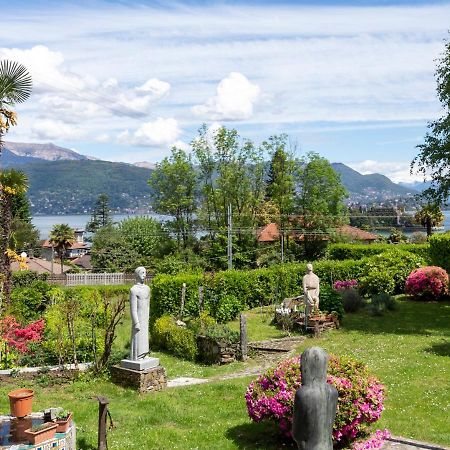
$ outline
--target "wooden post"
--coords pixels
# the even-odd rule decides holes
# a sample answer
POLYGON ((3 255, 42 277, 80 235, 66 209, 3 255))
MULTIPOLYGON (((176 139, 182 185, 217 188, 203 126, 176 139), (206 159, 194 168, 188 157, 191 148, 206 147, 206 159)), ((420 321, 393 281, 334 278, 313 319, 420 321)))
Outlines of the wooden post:
POLYGON ((203 310, 203 303, 204 299, 203 294, 203 286, 199 286, 199 312, 200 314, 203 310))
POLYGON ((248 347, 247 332, 247 328, 246 317, 242 312, 240 315, 240 342, 241 356, 241 360, 244 361, 248 358, 248 347))
POLYGON ((107 418, 107 413, 109 401, 106 397, 102 396, 97 397, 99 404, 99 408, 98 431, 98 450, 107 450, 106 424, 107 418))
POLYGON ((180 314, 179 319, 181 320, 183 319, 185 302, 186 292, 186 283, 182 283, 181 299, 180 314))

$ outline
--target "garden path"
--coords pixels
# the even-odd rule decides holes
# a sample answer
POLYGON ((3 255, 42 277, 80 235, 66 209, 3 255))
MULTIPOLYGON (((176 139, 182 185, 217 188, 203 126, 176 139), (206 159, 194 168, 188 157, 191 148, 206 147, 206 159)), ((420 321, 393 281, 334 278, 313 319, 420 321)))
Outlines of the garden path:
POLYGON ((448 447, 443 447, 428 443, 416 441, 400 437, 393 437, 386 441, 383 446, 381 450, 449 450, 448 447))

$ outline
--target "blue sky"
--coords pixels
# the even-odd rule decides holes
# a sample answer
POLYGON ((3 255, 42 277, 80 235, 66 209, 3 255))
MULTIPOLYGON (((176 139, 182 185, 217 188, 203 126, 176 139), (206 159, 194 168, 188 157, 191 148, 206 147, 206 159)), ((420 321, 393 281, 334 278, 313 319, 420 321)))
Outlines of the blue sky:
POLYGON ((434 71, 450 27, 450 2, 361 1, 355 2, 249 1, 218 2, 194 1, 167 2, 131 1, 1 1, 2 19, 0 30, 0 57, 18 60, 28 67, 34 79, 33 97, 18 107, 20 123, 8 136, 9 140, 25 142, 53 142, 102 159, 131 162, 144 161, 157 162, 167 155, 172 144, 187 148, 203 121, 213 128, 222 125, 236 128, 242 137, 259 142, 273 134, 287 132, 301 153, 315 151, 333 161, 346 163, 365 173, 379 171, 398 181, 410 181, 409 164, 425 134, 427 122, 438 117, 441 111, 435 92, 434 71))

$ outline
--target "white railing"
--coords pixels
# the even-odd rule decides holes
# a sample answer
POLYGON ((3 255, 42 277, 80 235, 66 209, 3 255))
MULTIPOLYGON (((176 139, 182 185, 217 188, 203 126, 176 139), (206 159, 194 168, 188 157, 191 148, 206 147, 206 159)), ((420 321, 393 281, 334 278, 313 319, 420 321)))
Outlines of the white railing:
POLYGON ((120 285, 125 283, 124 273, 81 273, 77 274, 66 274, 66 286, 91 285, 120 285))

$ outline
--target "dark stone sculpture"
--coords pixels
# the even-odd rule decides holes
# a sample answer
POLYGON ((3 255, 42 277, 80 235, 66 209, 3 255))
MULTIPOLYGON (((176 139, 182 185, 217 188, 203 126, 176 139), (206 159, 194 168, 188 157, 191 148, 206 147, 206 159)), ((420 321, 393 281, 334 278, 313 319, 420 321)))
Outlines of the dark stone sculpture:
POLYGON ((326 376, 328 356, 322 348, 316 347, 311 347, 303 352, 301 359, 301 365, 302 385, 296 392, 294 405, 293 428, 293 436, 300 450, 333 450, 332 437, 332 429, 335 418, 337 406, 338 393, 335 387, 326 382, 326 376))

